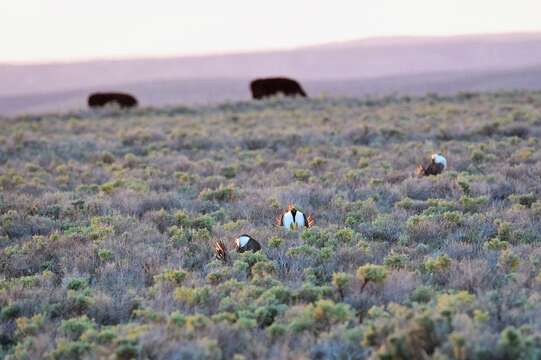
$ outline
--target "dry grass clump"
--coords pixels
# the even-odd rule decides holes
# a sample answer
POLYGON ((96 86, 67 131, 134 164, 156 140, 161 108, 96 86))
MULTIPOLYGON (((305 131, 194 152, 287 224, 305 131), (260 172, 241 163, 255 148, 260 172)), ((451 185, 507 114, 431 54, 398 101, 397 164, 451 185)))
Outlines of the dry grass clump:
POLYGON ((24 117, 6 120, 0 130, 0 358, 181 358, 236 359, 267 358, 504 359, 538 358, 540 353, 541 241, 541 92, 511 92, 440 97, 353 99, 276 99, 192 108, 185 107, 41 116, 37 122, 24 117), (273 225, 275 218, 290 203, 317 220, 314 228, 287 232, 273 225), (227 263, 214 259, 213 245, 216 240, 233 250, 235 238, 244 233, 252 235, 264 247, 259 253, 229 251, 227 263), (447 157, 449 167, 441 176, 415 177, 415 165, 435 151, 447 157))

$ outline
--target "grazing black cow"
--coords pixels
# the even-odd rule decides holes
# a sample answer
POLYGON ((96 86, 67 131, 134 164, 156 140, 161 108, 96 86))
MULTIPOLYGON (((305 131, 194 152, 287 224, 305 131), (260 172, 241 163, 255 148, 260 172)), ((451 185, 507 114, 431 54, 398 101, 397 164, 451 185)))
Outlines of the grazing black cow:
POLYGON ((108 92, 110 93, 95 93, 91 94, 88 98, 88 106, 92 108, 97 108, 109 105, 115 104, 122 108, 131 108, 137 106, 138 102, 136 98, 130 94, 122 93, 108 92))
POLYGON ((274 78, 266 78, 253 80, 250 84, 253 99, 261 99, 282 93, 283 95, 292 97, 296 96, 307 97, 307 95, 298 82, 292 79, 280 77, 274 78))

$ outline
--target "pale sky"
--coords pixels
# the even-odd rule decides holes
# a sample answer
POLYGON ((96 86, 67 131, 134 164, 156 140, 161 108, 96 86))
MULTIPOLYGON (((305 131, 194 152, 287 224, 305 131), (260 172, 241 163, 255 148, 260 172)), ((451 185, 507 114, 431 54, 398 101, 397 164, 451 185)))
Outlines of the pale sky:
POLYGON ((457 34, 541 31, 541 0, 276 0, 195 0, 191 1, 173 0, 0 0, 0 62, 69 61, 102 58, 153 57, 285 48, 329 42, 371 37, 405 35, 453 35, 457 34))

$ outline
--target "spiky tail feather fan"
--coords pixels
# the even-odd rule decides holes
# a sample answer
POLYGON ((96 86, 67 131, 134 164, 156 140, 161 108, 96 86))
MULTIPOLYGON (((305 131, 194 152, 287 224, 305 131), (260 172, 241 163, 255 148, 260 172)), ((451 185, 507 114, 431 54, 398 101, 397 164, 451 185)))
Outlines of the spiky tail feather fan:
POLYGON ((315 225, 315 221, 313 217, 311 216, 313 215, 308 215, 307 220, 307 227, 309 228, 314 226, 315 225))
POLYGON ((278 226, 283 226, 283 214, 282 213, 278 214, 275 218, 275 225, 278 226))
POLYGON ((227 262, 227 250, 224 243, 220 240, 218 241, 216 241, 214 245, 215 251, 215 258, 222 261, 227 262))

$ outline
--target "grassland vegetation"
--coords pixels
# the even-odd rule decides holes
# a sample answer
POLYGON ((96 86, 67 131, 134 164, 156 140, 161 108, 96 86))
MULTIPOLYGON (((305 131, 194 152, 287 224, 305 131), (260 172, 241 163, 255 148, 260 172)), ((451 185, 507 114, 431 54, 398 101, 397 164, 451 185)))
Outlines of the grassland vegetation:
POLYGON ((187 108, 181 107, 26 116, 3 120, 0 134, 0 358, 15 359, 133 358, 242 359, 266 358, 273 359, 533 359, 541 357, 541 149, 541 92, 509 92, 440 96, 345 99, 276 99, 187 108), (315 227, 289 232, 274 225, 274 218, 290 203, 315 218, 315 227), (214 242, 220 240, 233 250, 235 238, 246 232, 263 246, 262 252, 229 253, 228 263, 214 259, 214 242), (447 158, 448 168, 441 176, 415 177, 415 165, 439 151, 447 158))

